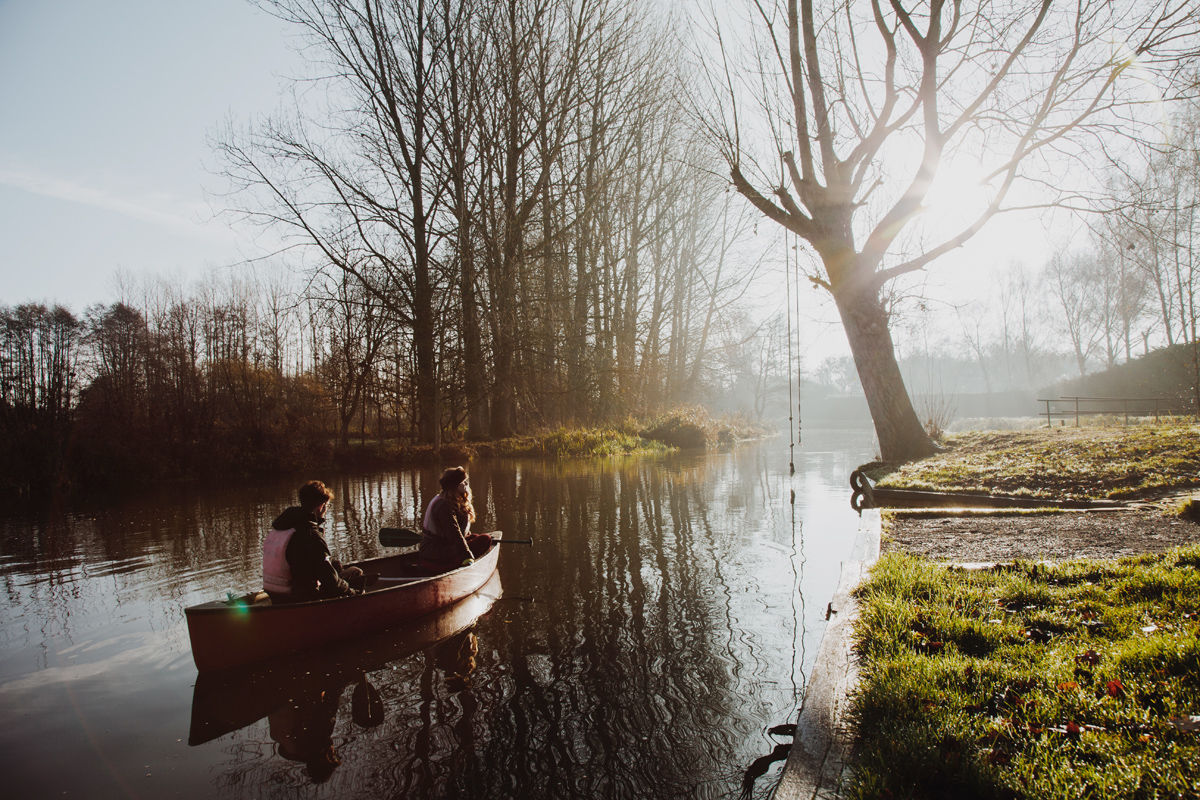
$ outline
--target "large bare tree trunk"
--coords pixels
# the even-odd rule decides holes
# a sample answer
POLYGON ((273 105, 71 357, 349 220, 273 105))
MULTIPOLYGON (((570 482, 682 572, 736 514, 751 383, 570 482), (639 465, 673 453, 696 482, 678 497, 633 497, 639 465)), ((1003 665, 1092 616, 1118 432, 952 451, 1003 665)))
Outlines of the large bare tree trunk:
MULTIPOLYGON (((476 297, 474 252, 469 242, 460 251, 462 273, 461 278, 464 362, 464 390, 468 406, 467 427, 467 438, 473 440, 486 438, 488 423, 488 406, 485 391, 485 365, 476 297)), ((468 229, 464 222, 460 230, 463 236, 468 229)))
POLYGON ((468 4, 457 5, 449 0, 439 6, 446 28, 448 116, 441 124, 441 130, 448 140, 449 184, 456 227, 455 245, 460 272, 461 334, 463 353, 463 391, 467 408, 467 439, 480 440, 487 437, 486 366, 483 349, 477 290, 475 236, 469 178, 469 143, 476 134, 480 87, 477 63, 480 55, 470 49, 464 19, 469 8, 468 4))
POLYGON ((877 295, 869 292, 842 291, 835 294, 835 300, 850 346, 880 444, 880 457, 885 461, 900 461, 927 456, 937 451, 936 447, 922 426, 913 408, 898 365, 888 323, 888 315, 877 295))
POLYGON ((436 358, 434 342, 434 330, 433 293, 428 274, 428 256, 427 251, 424 255, 424 265, 419 265, 422 259, 419 255, 415 277, 413 331, 416 355, 416 380, 418 429, 420 442, 440 449, 440 418, 436 377, 436 358))

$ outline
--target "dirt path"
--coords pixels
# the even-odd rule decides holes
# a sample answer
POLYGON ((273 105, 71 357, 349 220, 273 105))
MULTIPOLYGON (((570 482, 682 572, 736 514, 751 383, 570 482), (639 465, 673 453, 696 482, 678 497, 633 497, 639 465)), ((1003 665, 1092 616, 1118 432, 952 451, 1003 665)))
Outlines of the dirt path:
POLYGON ((954 562, 999 562, 1023 559, 1059 561, 1080 558, 1108 558, 1162 551, 1180 545, 1200 542, 1200 525, 1151 510, 1104 512, 1086 512, 1065 514, 970 517, 897 518, 884 528, 881 551, 897 550, 954 562))

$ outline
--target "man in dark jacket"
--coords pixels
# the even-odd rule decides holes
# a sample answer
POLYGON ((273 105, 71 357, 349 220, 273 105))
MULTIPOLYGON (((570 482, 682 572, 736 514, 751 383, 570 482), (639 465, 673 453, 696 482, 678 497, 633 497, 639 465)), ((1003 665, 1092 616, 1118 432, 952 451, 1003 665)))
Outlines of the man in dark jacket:
POLYGON ((311 600, 344 596, 360 593, 363 580, 363 572, 355 567, 341 569, 340 563, 333 559, 323 536, 324 513, 333 494, 321 481, 310 481, 299 489, 300 505, 287 508, 274 521, 263 545, 263 585, 274 603, 302 602, 311 600), (352 587, 351 583, 358 583, 358 588, 352 587))

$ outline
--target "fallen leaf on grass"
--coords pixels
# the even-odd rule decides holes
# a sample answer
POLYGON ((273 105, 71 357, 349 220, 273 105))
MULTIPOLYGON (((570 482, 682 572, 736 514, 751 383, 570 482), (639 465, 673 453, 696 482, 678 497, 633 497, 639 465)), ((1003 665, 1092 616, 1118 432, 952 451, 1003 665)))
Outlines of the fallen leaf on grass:
POLYGON ((1003 750, 997 749, 993 749, 987 757, 987 761, 990 763, 1002 766, 1008 765, 1011 761, 1011 756, 1003 750))
POLYGON ((1062 692, 1079 691, 1079 684, 1073 681, 1059 683, 1057 686, 1058 691, 1062 692))
POLYGON ((1072 721, 1068 721, 1064 726, 1051 726, 1046 728, 1046 730, 1067 735, 1071 737, 1078 737, 1084 732, 1103 732, 1107 730, 1106 727, 1072 721))
POLYGON ((1108 696, 1116 698, 1123 697, 1125 694, 1125 690, 1123 684, 1118 680, 1112 680, 1107 682, 1106 689, 1108 696))
POLYGON ((1054 635, 1051 631, 1042 628, 1034 627, 1024 630, 1024 636, 1033 643, 1048 643, 1053 639, 1054 635))
POLYGON ((1173 717, 1169 719, 1170 724, 1180 731, 1187 732, 1196 732, 1200 731, 1200 716, 1191 715, 1182 717, 1173 717))

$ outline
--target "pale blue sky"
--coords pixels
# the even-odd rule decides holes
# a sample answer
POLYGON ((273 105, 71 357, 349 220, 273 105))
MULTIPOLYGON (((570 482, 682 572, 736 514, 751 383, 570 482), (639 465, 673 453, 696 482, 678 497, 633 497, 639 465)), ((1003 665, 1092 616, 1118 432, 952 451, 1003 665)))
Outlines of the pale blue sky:
POLYGON ((230 115, 243 120, 275 109, 285 75, 296 73, 300 59, 289 49, 285 26, 243 0, 107 0, 0 0, 0 273, 4 277, 0 303, 14 304, 30 300, 60 301, 80 312, 88 303, 112 301, 112 277, 119 268, 135 274, 179 272, 190 278, 239 260, 238 239, 223 220, 213 220, 204 189, 220 189, 224 183, 204 170, 214 160, 206 138, 230 115))

